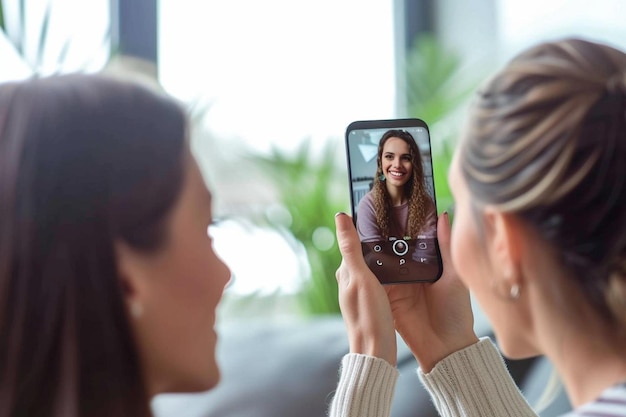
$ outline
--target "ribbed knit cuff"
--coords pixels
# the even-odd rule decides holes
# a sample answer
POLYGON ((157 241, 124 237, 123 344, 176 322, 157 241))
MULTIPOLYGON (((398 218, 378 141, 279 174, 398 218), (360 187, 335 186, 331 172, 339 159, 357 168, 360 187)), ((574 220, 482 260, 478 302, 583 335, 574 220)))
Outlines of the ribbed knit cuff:
POLYGON ((418 374, 422 382, 429 392, 437 409, 442 417, 464 416, 468 417, 479 416, 518 417, 537 416, 523 396, 508 372, 502 357, 492 342, 487 338, 482 338, 479 342, 452 354, 441 361, 427 375, 418 369, 418 374))
POLYGON ((399 374, 398 370, 383 359, 361 354, 346 354, 342 361, 341 374, 336 392, 332 402, 329 414, 330 417, 386 417, 390 415, 391 408, 395 386, 399 374))

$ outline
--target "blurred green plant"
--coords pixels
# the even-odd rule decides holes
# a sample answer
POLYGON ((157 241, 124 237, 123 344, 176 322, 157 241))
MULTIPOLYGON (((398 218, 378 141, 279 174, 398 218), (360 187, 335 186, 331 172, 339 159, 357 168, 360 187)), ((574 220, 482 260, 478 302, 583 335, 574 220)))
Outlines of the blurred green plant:
POLYGON ((273 148, 268 155, 259 153, 248 155, 251 161, 276 187, 281 205, 288 211, 289 216, 273 216, 267 213, 263 213, 263 221, 281 233, 287 232, 304 247, 310 269, 309 279, 305 281, 300 295, 304 312, 308 314, 339 314, 337 286, 335 278, 335 272, 341 260, 335 237, 334 214, 347 209, 349 201, 347 173, 344 166, 337 160, 337 141, 328 141, 316 158, 312 150, 310 140, 305 140, 295 152, 288 152, 273 148))
POLYGON ((405 88, 407 109, 410 116, 422 119, 430 126, 431 134, 433 166, 437 204, 440 211, 453 209, 453 201, 447 181, 447 176, 459 131, 462 116, 471 97, 482 77, 474 71, 468 70, 459 54, 446 47, 433 34, 422 34, 417 36, 406 58, 404 71, 406 83, 405 88))
POLYGON ((0 29, 4 32, 6 33, 5 26, 4 12, 4 8, 2 2, 0 2, 0 29))
MULTIPOLYGON (((287 241, 303 244, 310 268, 310 277, 305 283, 301 295, 305 313, 313 314, 339 314, 339 308, 335 272, 341 260, 334 234, 334 213, 347 209, 349 202, 347 174, 344 161, 337 161, 337 141, 327 143, 318 159, 312 155, 310 141, 304 141, 295 153, 288 153, 275 148, 268 154, 254 154, 249 157, 254 166, 273 183, 278 191, 280 203, 290 213, 287 220, 278 221, 265 213, 262 221, 279 232, 286 234, 287 241)), ((453 202, 447 181, 447 177, 459 124, 453 115, 460 113, 476 86, 476 82, 468 81, 459 56, 447 49, 432 35, 421 35, 416 41, 405 62, 407 108, 411 116, 425 120, 431 128, 433 164, 437 202, 441 211, 452 209, 453 202)))
MULTIPOLYGON (((0 0, 0 29, 11 43, 22 60, 30 69, 33 75, 42 75, 45 60, 51 50, 50 43, 50 23, 52 12, 53 0, 46 1, 43 16, 37 26, 31 30, 27 25, 27 0, 20 0, 17 4, 17 20, 10 30, 6 18, 6 0, 0 0), (38 30, 37 40, 32 49, 26 47, 27 32, 36 33, 34 29, 38 30)), ((68 53, 73 42, 73 37, 67 37, 63 42, 57 54, 53 56, 53 74, 62 72, 66 65, 68 53)), ((108 25, 103 36, 101 44, 102 49, 108 45, 108 57, 115 55, 115 48, 111 43, 111 27, 108 25)), ((88 56, 78 68, 87 68, 91 63, 93 58, 88 56)))

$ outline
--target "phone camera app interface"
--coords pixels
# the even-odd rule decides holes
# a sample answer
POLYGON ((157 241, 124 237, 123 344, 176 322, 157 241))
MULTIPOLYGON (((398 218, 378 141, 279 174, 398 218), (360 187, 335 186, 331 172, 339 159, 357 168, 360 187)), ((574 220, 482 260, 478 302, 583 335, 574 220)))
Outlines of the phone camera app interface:
POLYGON ((419 125, 400 128, 381 128, 355 129, 348 133, 348 151, 350 168, 351 188, 355 222, 367 264, 382 282, 414 281, 435 281, 441 273, 441 262, 437 241, 437 215, 428 129, 419 125))

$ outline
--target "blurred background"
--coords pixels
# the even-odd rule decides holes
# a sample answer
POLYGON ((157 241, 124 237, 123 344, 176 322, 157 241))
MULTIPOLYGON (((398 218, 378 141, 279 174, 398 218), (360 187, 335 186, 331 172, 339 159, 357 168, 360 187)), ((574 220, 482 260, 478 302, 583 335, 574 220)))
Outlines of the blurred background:
POLYGON ((344 146, 344 130, 353 120, 418 117, 430 125, 438 211, 454 209, 445 178, 450 158, 463 126, 466 107, 478 85, 512 56, 533 43, 568 36, 579 36, 626 48, 625 2, 621 0, 523 0, 338 0, 221 0, 0 0, 0 81, 69 72, 102 70, 139 78, 169 92, 189 108, 193 148, 215 197, 215 217, 221 221, 211 228, 217 250, 233 270, 234 278, 225 295, 221 313, 225 318, 262 317, 277 319, 296 316, 338 314, 334 273, 340 261, 334 235, 334 213, 350 210, 344 146))

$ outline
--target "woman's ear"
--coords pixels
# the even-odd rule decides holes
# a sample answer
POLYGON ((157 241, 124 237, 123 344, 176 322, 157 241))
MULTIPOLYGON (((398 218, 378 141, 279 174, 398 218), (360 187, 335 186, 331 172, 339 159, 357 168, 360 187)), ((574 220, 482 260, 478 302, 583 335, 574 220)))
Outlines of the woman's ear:
POLYGON ((484 209, 486 243, 488 254, 494 273, 494 283, 499 292, 511 299, 517 299, 520 289, 523 285, 522 260, 524 253, 524 242, 525 230, 521 219, 514 214, 502 212, 492 207, 488 207, 484 209))
POLYGON ((146 292, 144 275, 141 260, 138 254, 127 243, 118 240, 115 244, 116 263, 117 265, 118 276, 129 315, 134 319, 138 319, 143 315, 144 297, 146 292))

